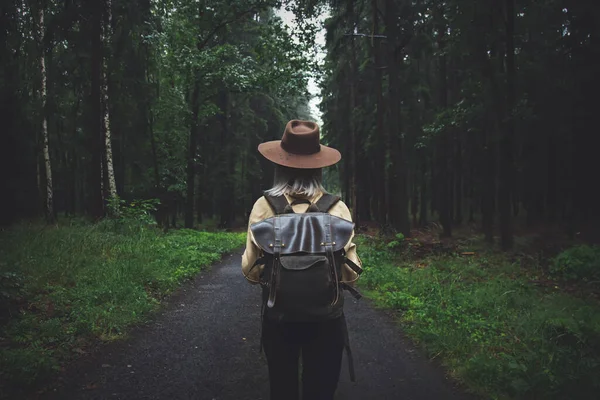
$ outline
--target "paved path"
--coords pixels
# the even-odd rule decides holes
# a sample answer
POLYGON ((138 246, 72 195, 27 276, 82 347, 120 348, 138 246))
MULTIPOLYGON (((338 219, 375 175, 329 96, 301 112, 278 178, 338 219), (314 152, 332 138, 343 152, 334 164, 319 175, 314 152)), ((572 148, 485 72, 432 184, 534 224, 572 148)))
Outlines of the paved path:
MULTIPOLYGON (((234 253, 187 285, 169 301, 169 305, 147 325, 136 329, 128 340, 103 346, 93 355, 79 361, 64 373, 64 380, 58 389, 35 397, 43 399, 140 399, 253 400, 268 399, 268 376, 264 356, 258 354, 260 298, 259 288, 246 283, 240 271, 240 253, 234 253)), ((414 349, 399 333, 397 326, 388 315, 371 307, 368 301, 362 300, 357 304, 351 297, 347 297, 346 312, 354 356, 358 383, 350 383, 345 356, 337 398, 346 400, 395 399, 411 400, 424 399, 465 400, 474 398, 462 393, 446 380, 442 372, 414 349)))

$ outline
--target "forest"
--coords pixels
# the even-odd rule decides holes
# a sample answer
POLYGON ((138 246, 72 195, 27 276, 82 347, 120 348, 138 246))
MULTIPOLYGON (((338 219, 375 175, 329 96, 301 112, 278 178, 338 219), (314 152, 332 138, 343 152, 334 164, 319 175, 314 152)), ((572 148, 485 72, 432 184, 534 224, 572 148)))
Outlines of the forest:
POLYGON ((11 172, 5 171, 2 176, 9 203, 2 213, 3 223, 43 215, 51 222, 58 215, 86 215, 95 220, 107 215, 124 200, 159 199, 160 220, 183 218, 186 227, 192 227, 204 218, 218 218, 217 226, 231 227, 236 217, 242 217, 260 192, 263 167, 255 151, 259 141, 281 135, 284 122, 293 117, 309 118, 306 109, 306 77, 311 66, 307 59, 306 44, 292 45, 290 35, 273 15, 274 2, 112 1, 85 3, 71 1, 25 2, 2 2, 2 118, 6 120, 2 161, 11 172))
POLYGON ((1 213, 3 223, 44 215, 51 221, 58 215, 88 215, 95 220, 109 214, 122 200, 159 199, 158 220, 191 228, 206 219, 225 229, 241 223, 257 197, 270 183, 270 168, 254 150, 261 141, 280 138, 285 121, 294 118, 309 118, 307 80, 311 75, 320 84, 324 139, 344 154, 339 168, 327 174, 333 190, 340 190, 359 224, 363 221, 410 235, 410 229, 436 220, 450 237, 453 227, 476 222, 490 242, 497 233, 504 249, 511 248, 516 223, 558 225, 571 234, 590 234, 598 220, 594 152, 599 142, 593 127, 598 76, 598 8, 593 0, 377 1, 302 1, 284 5, 295 13, 295 32, 290 33, 273 11, 279 2, 259 1, 213 2, 104 0, 93 5, 70 1, 6 1, 2 3, 2 61, 3 177, 7 202, 1 213), (327 10, 325 61, 315 56, 314 38, 318 28, 312 19, 327 10))
MULTIPOLYGON (((562 398, 575 387, 598 388, 591 374, 600 364, 598 302, 600 219, 597 152, 600 142, 595 126, 600 88, 600 5, 597 0, 107 0, 84 2, 69 0, 1 0, 0 5, 0 180, 4 192, 0 216, 0 306, 0 326, 31 300, 34 310, 44 309, 42 320, 54 318, 47 305, 77 303, 51 288, 78 286, 60 269, 96 265, 95 257, 104 257, 113 250, 143 265, 151 255, 162 260, 139 276, 129 272, 145 295, 161 300, 180 283, 244 242, 239 233, 244 231, 252 205, 272 183, 273 167, 256 151, 260 142, 280 139, 287 121, 292 119, 319 120, 323 143, 340 150, 343 161, 323 171, 325 188, 341 196, 351 210, 367 265, 365 282, 371 297, 385 305, 408 312, 410 324, 437 319, 449 300, 441 297, 430 315, 421 304, 448 269, 470 281, 507 279, 484 294, 501 297, 514 291, 523 295, 519 311, 551 300, 524 293, 519 278, 550 289, 567 287, 569 299, 554 302, 557 311, 552 327, 547 339, 557 346, 564 333, 577 349, 550 359, 547 370, 535 359, 510 358, 510 363, 531 368, 512 380, 474 384, 481 390, 524 398, 533 393, 562 398), (535 269, 503 270, 495 259, 441 263, 410 276, 398 272, 393 263, 405 262, 423 232, 434 232, 436 242, 457 243, 456 254, 478 255, 468 241, 475 237, 513 263, 535 264, 535 269), (525 255, 523 234, 560 236, 561 245, 525 255), (135 219, 174 232, 172 236, 150 236, 146 229, 121 223, 135 219), (177 249, 167 254, 156 247, 162 239, 177 249), (38 273, 35 259, 53 259, 38 273), (575 357, 586 362, 559 370, 575 357), (582 245, 571 253, 558 253, 573 244, 582 245), (539 382, 531 377, 531 370, 541 370, 539 382), (172 270, 164 269, 169 260, 178 260, 172 270), (476 273, 475 263, 491 267, 476 273), (75 244, 81 235, 94 238, 75 244)), ((72 323, 102 338, 112 338, 155 306, 131 302, 134 318, 100 321, 101 311, 72 323)), ((0 365, 21 365, 11 379, 31 375, 30 362, 55 345, 8 356, 0 337, 0 365)), ((464 335, 491 335, 518 313, 510 311, 491 325, 466 325, 464 335)), ((431 337, 451 337, 452 332, 418 330, 415 338, 446 350, 431 337)), ((3 336, 24 344, 23 324, 3 336)), ((533 318, 528 334, 534 347, 540 331, 533 318)), ((455 324, 466 311, 458 306, 448 318, 455 324)), ((481 319, 493 305, 486 304, 472 314, 481 319)), ((101 272, 86 267, 86 283, 101 272)), ((512 350, 524 355, 525 338, 512 350)), ((106 284, 106 293, 128 292, 106 284)), ((497 375, 519 375, 512 368, 497 375)), ((450 299, 461 305, 462 293, 450 299)), ((56 364, 38 368, 56 371, 56 364)))
POLYGON ((600 83, 594 73, 599 47, 595 27, 600 10, 594 1, 374 1, 368 2, 348 2, 335 8, 327 25, 328 59, 322 106, 327 137, 348 155, 341 174, 345 196, 349 197, 359 219, 378 221, 406 234, 415 226, 422 225, 433 219, 442 223, 444 235, 451 236, 453 227, 476 220, 489 242, 499 233, 503 249, 511 248, 515 221, 523 221, 530 226, 538 224, 559 224, 572 233, 594 229, 598 191, 590 183, 594 181, 593 149, 598 145, 598 138, 593 133, 593 91, 600 83))

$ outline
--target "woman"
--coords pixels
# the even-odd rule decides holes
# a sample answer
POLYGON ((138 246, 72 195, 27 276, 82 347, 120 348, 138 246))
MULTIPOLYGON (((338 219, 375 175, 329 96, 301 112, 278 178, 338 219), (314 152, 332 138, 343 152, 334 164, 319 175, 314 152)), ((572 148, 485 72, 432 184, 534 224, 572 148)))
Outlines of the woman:
MULTIPOLYGON (((333 399, 339 378, 343 350, 348 344, 345 315, 324 321, 314 322, 289 322, 271 319, 268 312, 263 317, 262 341, 269 368, 271 400, 294 400, 299 398, 299 360, 302 356, 302 399, 333 399)), ((295 213, 304 213, 326 193, 322 185, 322 168, 336 163, 342 158, 338 150, 319 144, 319 125, 309 121, 291 120, 286 126, 282 140, 263 143, 257 147, 260 153, 275 164, 274 185, 264 193, 268 196, 285 196, 295 213)), ((274 212, 266 198, 262 197, 256 201, 250 215, 246 249, 242 257, 242 270, 247 280, 254 285, 260 282, 262 268, 251 268, 262 254, 250 228, 253 224, 273 216, 274 212)), ((350 210, 341 200, 328 209, 330 214, 351 221, 350 210)), ((345 263, 342 267, 342 282, 352 286, 359 275, 345 263)), ((352 236, 344 247, 347 259, 360 266, 352 236)))

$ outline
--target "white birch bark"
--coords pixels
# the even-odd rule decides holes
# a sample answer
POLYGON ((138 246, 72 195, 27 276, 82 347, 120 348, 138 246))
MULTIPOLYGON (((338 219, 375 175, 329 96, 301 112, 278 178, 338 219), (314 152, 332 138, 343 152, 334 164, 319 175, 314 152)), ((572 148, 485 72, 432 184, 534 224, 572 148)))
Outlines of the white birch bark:
POLYGON ((104 184, 105 186, 104 179, 104 168, 103 161, 101 161, 100 164, 100 191, 103 203, 104 205, 105 197, 105 193, 104 184))
MULTIPOLYGON (((103 60, 103 80, 102 91, 104 106, 104 118, 103 118, 105 138, 105 145, 107 169, 107 174, 109 197, 111 200, 117 196, 116 184, 113 165, 112 146, 111 132, 110 127, 109 104, 107 70, 107 65, 106 58, 104 55, 103 60)), ((112 0, 106 0, 105 4, 108 14, 107 23, 104 27, 102 41, 104 45, 104 49, 110 49, 112 30, 111 32, 112 14, 112 0)))
POLYGON ((54 222, 53 192, 52 173, 50 154, 49 151, 49 142, 46 109, 47 87, 47 81, 44 51, 44 29, 44 10, 40 7, 39 13, 38 30, 39 45, 41 49, 40 58, 41 84, 41 94, 42 126, 43 150, 43 154, 45 166, 46 182, 46 198, 45 207, 46 217, 49 222, 54 222))

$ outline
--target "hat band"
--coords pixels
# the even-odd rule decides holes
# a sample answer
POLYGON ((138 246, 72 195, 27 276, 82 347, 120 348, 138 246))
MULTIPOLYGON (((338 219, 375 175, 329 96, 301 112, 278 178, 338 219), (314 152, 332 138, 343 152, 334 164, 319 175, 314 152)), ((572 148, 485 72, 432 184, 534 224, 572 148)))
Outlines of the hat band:
POLYGON ((292 154, 301 155, 309 155, 318 153, 321 151, 321 147, 319 143, 314 144, 314 143, 309 144, 298 141, 295 143, 287 143, 290 142, 294 142, 294 140, 289 140, 289 136, 287 141, 283 139, 280 144, 281 148, 285 151, 292 154))

